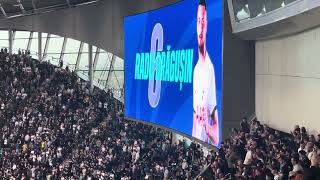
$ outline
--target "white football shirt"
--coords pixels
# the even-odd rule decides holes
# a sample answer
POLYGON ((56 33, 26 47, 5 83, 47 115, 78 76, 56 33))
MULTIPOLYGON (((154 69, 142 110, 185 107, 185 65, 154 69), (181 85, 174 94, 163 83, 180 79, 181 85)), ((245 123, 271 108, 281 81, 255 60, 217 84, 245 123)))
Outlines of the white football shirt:
POLYGON ((193 111, 197 112, 201 111, 204 116, 202 121, 199 122, 194 120, 193 122, 198 122, 197 127, 193 135, 194 137, 206 142, 209 142, 209 139, 205 131, 205 121, 209 121, 211 116, 210 116, 216 105, 216 92, 215 75, 214 68, 208 53, 206 53, 205 61, 199 60, 198 61, 194 69, 193 78, 193 111))

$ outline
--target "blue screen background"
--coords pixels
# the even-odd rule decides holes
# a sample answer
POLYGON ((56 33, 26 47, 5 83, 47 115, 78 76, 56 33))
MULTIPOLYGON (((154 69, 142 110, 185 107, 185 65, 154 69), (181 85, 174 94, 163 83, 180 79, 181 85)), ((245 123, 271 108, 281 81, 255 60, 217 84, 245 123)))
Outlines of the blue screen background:
MULTIPOLYGON (((163 27, 164 39, 164 44, 163 49, 166 50, 167 45, 171 45, 171 50, 188 49, 194 49, 193 70, 198 59, 198 49, 196 25, 198 4, 198 0, 184 0, 184 1, 156 10, 124 18, 124 37, 125 59, 125 117, 150 122, 176 130, 191 136, 192 134, 193 112, 193 84, 184 84, 180 92, 180 83, 165 82, 161 81, 161 92, 159 104, 156 108, 152 108, 149 104, 148 97, 148 80, 134 80, 135 70, 135 53, 150 52, 151 42, 151 34, 156 23, 160 23, 163 27)), ((208 25, 206 46, 215 70, 217 105, 218 109, 220 137, 221 137, 222 105, 222 33, 223 22, 222 19, 223 9, 222 0, 207 0, 207 15, 208 25)))

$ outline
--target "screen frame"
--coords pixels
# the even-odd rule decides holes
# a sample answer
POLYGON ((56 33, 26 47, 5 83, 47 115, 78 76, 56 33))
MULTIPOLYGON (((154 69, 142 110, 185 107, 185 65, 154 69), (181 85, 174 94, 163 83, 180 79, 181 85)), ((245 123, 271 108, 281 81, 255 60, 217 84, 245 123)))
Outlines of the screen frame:
MULTIPOLYGON (((223 104, 224 80, 224 65, 223 63, 224 59, 223 54, 224 56, 224 48, 225 20, 225 16, 224 18, 225 10, 225 2, 224 0, 220 0, 222 4, 222 13, 221 18, 222 22, 221 49, 222 49, 221 54, 221 118, 219 121, 219 143, 217 147, 212 144, 207 143, 199 139, 192 136, 181 131, 176 130, 169 127, 163 126, 159 124, 150 122, 147 121, 134 118, 127 117, 125 116, 126 112, 126 107, 125 109, 126 103, 126 90, 124 89, 124 109, 123 111, 124 115, 124 119, 128 120, 142 123, 148 125, 166 130, 172 133, 178 134, 202 145, 212 150, 218 151, 221 147, 223 143, 223 111, 223 104)), ((180 0, 180 1, 153 9, 146 11, 135 13, 134 13, 130 15, 123 16, 123 47, 124 57, 125 55, 125 32, 124 30, 125 18, 135 16, 142 14, 148 13, 162 9, 168 7, 173 6, 179 3, 186 1, 187 0, 180 0)), ((126 71, 124 68, 124 88, 127 88, 126 87, 126 71)), ((125 63, 126 63, 125 57, 124 60, 124 67, 126 67, 125 63)))

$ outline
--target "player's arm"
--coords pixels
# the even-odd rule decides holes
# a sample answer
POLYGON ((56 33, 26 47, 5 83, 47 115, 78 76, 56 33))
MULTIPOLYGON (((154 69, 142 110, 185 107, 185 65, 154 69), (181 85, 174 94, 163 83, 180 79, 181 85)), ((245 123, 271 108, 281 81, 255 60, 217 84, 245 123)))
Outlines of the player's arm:
POLYGON ((207 134, 209 138, 213 143, 214 144, 218 144, 219 140, 219 126, 218 117, 217 108, 215 107, 210 117, 212 120, 213 121, 211 125, 208 120, 207 122, 206 120, 206 128, 207 134))
POLYGON ((195 110, 193 110, 193 122, 192 135, 194 137, 196 133, 196 129, 197 119, 197 115, 195 110))

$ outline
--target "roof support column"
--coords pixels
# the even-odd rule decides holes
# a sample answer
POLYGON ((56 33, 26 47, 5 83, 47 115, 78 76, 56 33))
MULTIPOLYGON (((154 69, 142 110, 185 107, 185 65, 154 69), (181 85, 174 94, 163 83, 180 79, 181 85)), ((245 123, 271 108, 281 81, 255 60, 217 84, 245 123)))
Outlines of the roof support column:
POLYGON ((96 66, 99 58, 100 53, 100 49, 98 48, 97 48, 94 59, 93 63, 93 67, 94 71, 96 70, 96 66))
POLYGON ((84 44, 85 43, 81 42, 80 45, 78 53, 77 59, 74 70, 77 71, 79 68, 79 66, 81 58, 83 48, 84 44))
POLYGON ((90 91, 92 94, 93 90, 93 53, 92 46, 93 45, 89 44, 88 49, 89 54, 88 52, 89 59, 88 57, 89 61, 89 77, 90 91))
POLYGON ((9 31, 8 29, 9 37, 8 41, 9 39, 9 54, 11 55, 12 54, 13 44, 13 31, 10 27, 9 31))
POLYGON ((47 58, 47 53, 48 47, 50 42, 51 34, 48 34, 47 37, 45 45, 43 54, 42 59, 42 60, 47 58))
POLYGON ((112 57, 110 66, 107 77, 107 82, 106 83, 108 88, 110 88, 109 85, 109 81, 114 70, 114 66, 116 58, 117 57, 113 54, 112 53, 112 57))
POLYGON ((41 61, 42 59, 42 33, 40 32, 38 32, 38 60, 41 61))
POLYGON ((31 44, 33 39, 33 33, 35 32, 30 32, 29 38, 27 46, 27 51, 30 51, 31 44))
POLYGON ((68 38, 64 37, 62 48, 60 55, 60 60, 64 60, 64 56, 66 47, 67 41, 68 38))

